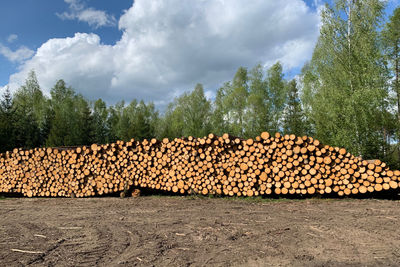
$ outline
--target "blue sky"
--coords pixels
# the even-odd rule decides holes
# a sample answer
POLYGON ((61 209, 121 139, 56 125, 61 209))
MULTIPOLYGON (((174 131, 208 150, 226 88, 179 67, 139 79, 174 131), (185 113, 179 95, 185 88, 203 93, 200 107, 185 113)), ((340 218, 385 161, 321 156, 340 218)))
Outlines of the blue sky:
MULTIPOLYGON (((0 88, 8 85, 13 91, 21 85, 31 69, 35 70, 43 90, 48 93, 55 81, 62 78, 79 92, 91 100, 101 97, 111 103, 123 99, 127 101, 136 98, 162 105, 184 91, 192 89, 197 82, 203 83, 210 98, 223 82, 231 79, 236 69, 241 65, 252 68, 257 62, 269 66, 278 60, 282 62, 287 76, 291 77, 297 74, 304 63, 309 59, 318 36, 318 7, 325 1, 309 0, 287 0, 283 1, 269 0, 255 0, 250 2, 243 0, 186 1, 176 0, 121 0, 1 0, 0 8, 0 88)), ((398 0, 390 0, 386 13, 390 14, 398 4, 398 0)))
MULTIPOLYGON (((76 20, 62 20, 56 15, 68 11, 68 3, 61 0, 2 0, 0 3, 0 26, 0 43, 6 45, 13 50, 18 49, 21 44, 35 51, 38 48, 49 39, 54 38, 62 38, 72 36, 77 32, 93 32, 101 36, 102 43, 109 44, 114 44, 121 36, 122 32, 118 30, 117 25, 104 27, 94 28, 87 23, 76 20), (17 40, 10 42, 6 41, 10 35, 17 35, 17 40)), ((119 0, 115 1, 103 0, 92 0, 83 2, 88 6, 103 10, 117 18, 123 14, 123 11, 131 7, 133 2, 132 0, 119 0)), ((0 55, 0 85, 7 84, 10 75, 17 71, 18 64, 10 62, 6 57, 0 55)))

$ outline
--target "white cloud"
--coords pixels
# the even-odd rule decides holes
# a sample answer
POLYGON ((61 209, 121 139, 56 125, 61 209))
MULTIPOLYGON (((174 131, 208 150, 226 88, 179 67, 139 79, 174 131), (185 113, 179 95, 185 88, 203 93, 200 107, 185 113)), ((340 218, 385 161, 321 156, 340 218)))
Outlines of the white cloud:
POLYGON ((20 46, 17 50, 13 51, 9 48, 5 46, 0 43, 0 55, 2 55, 8 59, 9 61, 14 62, 20 63, 32 57, 34 53, 34 51, 24 46, 20 46))
MULTIPOLYGON (((123 99, 129 101, 134 98, 154 101, 161 104, 170 102, 177 93, 194 88, 197 83, 203 83, 206 90, 214 90, 224 82, 231 79, 239 66, 251 67, 260 62, 267 66, 280 60, 286 70, 300 67, 310 58, 319 32, 318 28, 319 20, 318 12, 308 8, 302 0, 277 1, 273 0, 232 0, 228 1, 218 0, 191 1, 171 0, 136 0, 133 5, 119 20, 119 28, 123 33, 121 39, 114 45, 104 45, 97 34, 77 33, 73 37, 49 40, 37 49, 35 56, 20 66, 20 71, 10 77, 10 88, 23 83, 29 71, 35 69, 42 88, 49 90, 61 78, 90 99, 101 98, 111 102, 123 99)), ((73 9, 82 9, 81 3, 74 0, 67 0, 73 9)), ((208 92, 208 97, 214 95, 208 92)))
POLYGON ((79 0, 64 0, 69 6, 69 12, 57 13, 56 14, 58 17, 64 20, 76 20, 88 23, 91 27, 97 28, 107 26, 116 26, 116 20, 114 16, 108 15, 105 11, 99 10, 92 8, 88 8, 79 0))
POLYGON ((10 34, 7 39, 8 42, 11 43, 18 39, 18 35, 14 34, 10 34))
POLYGON ((4 96, 3 95, 6 90, 7 86, 0 86, 0 96, 4 96))

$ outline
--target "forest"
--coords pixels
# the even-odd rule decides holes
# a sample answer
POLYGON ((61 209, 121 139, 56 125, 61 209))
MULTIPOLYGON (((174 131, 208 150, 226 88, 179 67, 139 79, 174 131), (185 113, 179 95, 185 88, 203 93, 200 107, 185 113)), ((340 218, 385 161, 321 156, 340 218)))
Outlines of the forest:
POLYGON ((29 148, 48 146, 54 147, 110 143, 119 140, 141 140, 155 137, 159 139, 187 136, 202 137, 210 133, 221 135, 225 133, 246 138, 253 138, 264 131, 313 136, 326 144, 343 147, 355 155, 368 159, 380 159, 385 161, 393 168, 400 168, 400 83, 399 79, 400 59, 400 8, 395 9, 388 20, 384 17, 385 2, 376 0, 354 1, 337 0, 334 5, 326 5, 321 14, 320 35, 310 60, 303 67, 299 75, 290 80, 285 77, 282 64, 278 62, 266 69, 263 65, 240 67, 230 81, 225 82, 217 91, 214 99, 207 99, 202 83, 171 101, 165 111, 160 112, 154 104, 134 99, 129 103, 121 101, 114 105, 109 105, 101 99, 91 101, 85 98, 61 79, 51 88, 49 96, 45 95, 33 69, 20 89, 12 93, 7 89, 0 99, 0 152, 9 151, 16 147, 29 148))

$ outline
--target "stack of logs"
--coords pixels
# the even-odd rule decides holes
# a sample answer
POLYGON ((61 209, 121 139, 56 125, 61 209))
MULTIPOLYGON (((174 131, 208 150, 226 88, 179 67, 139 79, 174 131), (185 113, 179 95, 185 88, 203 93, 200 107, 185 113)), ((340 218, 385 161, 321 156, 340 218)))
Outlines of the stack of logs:
POLYGON ((238 196, 280 195, 333 194, 340 196, 370 193, 385 190, 398 190, 400 183, 400 171, 391 171, 381 160, 367 161, 349 154, 346 149, 324 145, 311 137, 297 137, 293 135, 282 135, 278 133, 272 136, 266 131, 256 138, 245 140, 225 134, 220 137, 211 134, 203 138, 177 138, 173 140, 164 139, 160 141, 153 139, 140 142, 132 140, 128 142, 118 141, 112 144, 100 145, 94 144, 88 147, 39 148, 28 150, 17 149, 0 155, 0 192, 9 193, 19 193, 29 197, 38 196, 83 197, 96 196, 113 193, 123 193, 134 188, 147 188, 159 191, 168 191, 179 194, 192 194, 238 196))

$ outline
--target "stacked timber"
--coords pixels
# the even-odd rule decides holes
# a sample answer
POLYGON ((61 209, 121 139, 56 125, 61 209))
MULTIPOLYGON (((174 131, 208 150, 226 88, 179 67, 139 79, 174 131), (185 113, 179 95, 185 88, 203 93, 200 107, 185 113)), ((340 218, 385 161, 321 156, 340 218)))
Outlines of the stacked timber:
POLYGON ((118 141, 112 144, 75 147, 49 148, 39 148, 28 150, 17 149, 0 155, 0 192, 9 193, 19 193, 25 196, 62 197, 87 197, 115 193, 124 194, 130 190, 144 188, 181 194, 223 195, 229 196, 296 195, 332 194, 340 196, 370 193, 386 190, 399 190, 400 182, 400 171, 392 171, 381 160, 367 161, 349 154, 346 149, 324 145, 317 140, 307 136, 283 135, 277 133, 273 136, 264 131, 259 137, 246 140, 226 134, 219 136, 212 134, 202 138, 193 137, 157 140, 153 139, 140 142, 133 139, 128 142, 118 141))

